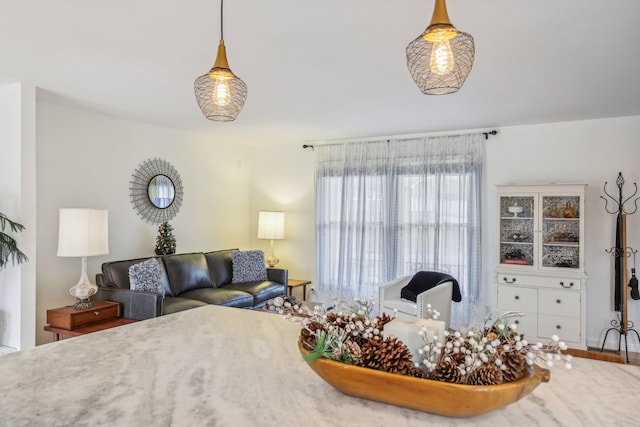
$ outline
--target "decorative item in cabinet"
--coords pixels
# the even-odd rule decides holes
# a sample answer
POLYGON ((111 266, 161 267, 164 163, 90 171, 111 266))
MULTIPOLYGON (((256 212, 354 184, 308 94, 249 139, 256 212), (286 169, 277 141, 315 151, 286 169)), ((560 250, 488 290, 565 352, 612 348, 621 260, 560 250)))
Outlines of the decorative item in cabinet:
POLYGON ((534 224, 534 198, 526 196, 516 196, 514 197, 504 197, 500 199, 500 257, 503 263, 507 264, 524 265, 533 265, 533 234, 532 232, 534 224))
POLYGON ((532 262, 533 256, 530 247, 517 248, 509 245, 503 245, 504 252, 502 252, 501 256, 502 262, 506 264, 527 265, 532 265, 533 261, 532 262))
POLYGON ((533 214, 534 208, 533 204, 534 202, 533 197, 527 196, 514 196, 510 197, 505 197, 501 199, 501 206, 500 213, 501 217, 522 218, 526 218, 530 219, 533 218, 533 214))
POLYGON ((542 248, 542 266, 557 268, 580 268, 580 244, 581 224, 579 208, 580 204, 580 196, 542 196, 542 209, 544 213, 542 224, 543 243, 542 248), (559 206, 564 206, 560 210, 559 206))
POLYGON ((578 261, 579 257, 578 253, 567 248, 554 247, 548 249, 542 259, 542 266, 545 267, 568 268, 578 268, 579 265, 578 261))
POLYGON ((554 218, 577 219, 579 218, 580 196, 542 196, 542 210, 546 218, 554 218))

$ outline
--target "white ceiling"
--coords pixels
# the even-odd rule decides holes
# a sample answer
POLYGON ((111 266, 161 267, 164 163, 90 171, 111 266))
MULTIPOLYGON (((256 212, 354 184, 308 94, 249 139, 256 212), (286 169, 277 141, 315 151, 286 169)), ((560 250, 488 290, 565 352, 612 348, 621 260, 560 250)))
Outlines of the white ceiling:
POLYGON ((114 115, 179 129, 211 133, 214 137, 249 143, 271 143, 435 132, 623 116, 640 115, 640 0, 595 1, 591 0, 448 0, 448 9, 453 25, 475 37, 476 59, 468 80, 458 93, 440 96, 421 95, 406 69, 405 46, 425 29, 432 14, 433 0, 228 0, 225 4, 225 42, 231 69, 247 83, 249 93, 245 107, 234 123, 209 122, 200 113, 193 94, 193 80, 212 67, 220 35, 219 1, 189 0, 0 0, 0 84, 18 81, 31 84, 70 101, 114 115))

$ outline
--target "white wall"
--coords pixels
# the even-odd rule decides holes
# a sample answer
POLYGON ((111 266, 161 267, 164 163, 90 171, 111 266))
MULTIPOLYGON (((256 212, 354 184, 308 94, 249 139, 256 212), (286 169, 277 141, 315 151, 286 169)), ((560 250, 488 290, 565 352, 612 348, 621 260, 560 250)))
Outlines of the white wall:
POLYGON ((27 230, 15 236, 20 248, 31 260, 19 266, 10 265, 0 272, 0 345, 20 349, 35 345, 35 306, 35 144, 35 88, 16 83, 0 87, 0 210, 11 219, 26 226, 27 230))
POLYGON ((157 226, 146 223, 137 215, 129 199, 129 183, 133 172, 141 162, 149 158, 159 157, 172 164, 183 179, 184 197, 182 206, 173 223, 178 252, 202 251, 249 246, 249 169, 246 160, 246 148, 228 142, 125 120, 75 108, 54 100, 48 95, 37 98, 37 141, 37 221, 38 227, 37 250, 37 343, 50 342, 51 334, 43 331, 47 309, 72 304, 74 300, 67 290, 78 281, 80 273, 80 258, 57 258, 58 210, 65 207, 88 207, 109 209, 109 255, 88 258, 88 274, 92 279, 105 261, 153 255, 157 226))
MULTIPOLYGON (((610 321, 616 318, 613 309, 613 257, 604 251, 614 246, 615 215, 606 214, 602 198, 604 182, 608 181, 608 191, 616 197, 617 191, 615 183, 619 171, 625 179, 624 194, 631 195, 634 190, 633 182, 640 182, 640 171, 638 160, 640 156, 640 116, 624 118, 501 128, 498 136, 490 138, 487 144, 485 224, 485 264, 488 268, 484 276, 486 283, 490 283, 492 267, 497 264, 495 215, 497 207, 494 185, 513 183, 588 183, 585 199, 585 269, 588 276, 587 285, 587 346, 600 347, 610 321)), ((640 249, 640 212, 627 218, 627 241, 629 246, 640 249)), ((640 302, 629 298, 628 309, 629 319, 640 325, 640 302)), ((617 348, 617 334, 609 334, 607 348, 617 348)), ((640 347, 635 336, 629 336, 629 342, 636 352, 640 347)))
MULTIPOLYGON (((280 262, 277 267, 289 269, 289 278, 316 280, 314 179, 315 173, 315 160, 313 152, 309 149, 303 149, 301 143, 273 146, 256 146, 251 148, 250 155, 251 170, 250 185, 251 192, 250 203, 250 218, 251 246, 269 252, 269 240, 257 240, 258 211, 264 210, 286 211, 286 239, 274 242, 274 251, 280 262)), ((301 288, 295 288, 295 295, 301 297, 301 288)), ((307 287, 307 297, 310 293, 310 287, 307 287)))
MULTIPOLYGON (((563 182, 587 183, 585 222, 586 236, 585 268, 588 275, 587 288, 587 345, 599 347, 611 320, 616 319, 612 307, 612 257, 604 251, 613 246, 614 216, 605 213, 603 201, 599 198, 605 181, 609 181, 609 191, 616 191, 614 185, 618 172, 622 172, 627 182, 624 191, 632 191, 634 182, 640 182, 640 116, 635 117, 500 128, 497 136, 491 137, 486 143, 483 242, 483 286, 492 287, 492 272, 497 263, 496 242, 496 207, 495 184, 563 182)), ((251 156, 251 236, 253 243, 267 249, 269 244, 255 239, 257 211, 261 209, 279 209, 287 211, 287 240, 276 242, 276 248, 282 264, 291 269, 290 277, 316 279, 313 181, 314 156, 311 150, 303 150, 300 144, 275 147, 254 147, 251 156)), ((628 218, 628 245, 640 249, 640 212, 628 218)), ((640 325, 640 301, 629 300, 629 319, 640 325)), ((616 348, 618 337, 610 333, 608 347, 616 348)), ((640 350, 636 340, 630 336, 630 349, 640 350)))

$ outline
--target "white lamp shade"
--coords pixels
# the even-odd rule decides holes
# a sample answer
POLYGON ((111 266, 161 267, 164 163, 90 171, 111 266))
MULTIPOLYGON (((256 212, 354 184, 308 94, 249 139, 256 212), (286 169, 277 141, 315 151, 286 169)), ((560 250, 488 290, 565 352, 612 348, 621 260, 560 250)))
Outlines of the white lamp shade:
POLYGON ((258 232, 257 238, 262 239, 279 240, 285 238, 285 212, 267 211, 259 211, 258 232))
POLYGON ((77 209, 61 208, 59 211, 59 242, 57 255, 63 257, 83 257, 109 254, 108 239, 108 211, 95 209, 77 209))

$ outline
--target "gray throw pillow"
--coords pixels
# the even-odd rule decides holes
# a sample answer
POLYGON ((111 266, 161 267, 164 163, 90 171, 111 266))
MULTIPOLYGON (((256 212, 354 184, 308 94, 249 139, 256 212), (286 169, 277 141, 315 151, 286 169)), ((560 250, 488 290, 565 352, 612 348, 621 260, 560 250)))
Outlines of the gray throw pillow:
POLYGON ((241 283, 253 281, 267 280, 267 273, 263 251, 259 250, 251 250, 247 251, 232 251, 232 283, 241 283))
POLYGON ((129 273, 130 289, 136 291, 142 291, 155 292, 164 295, 165 291, 162 283, 161 274, 162 273, 161 268, 156 259, 150 258, 142 262, 129 267, 129 273))

